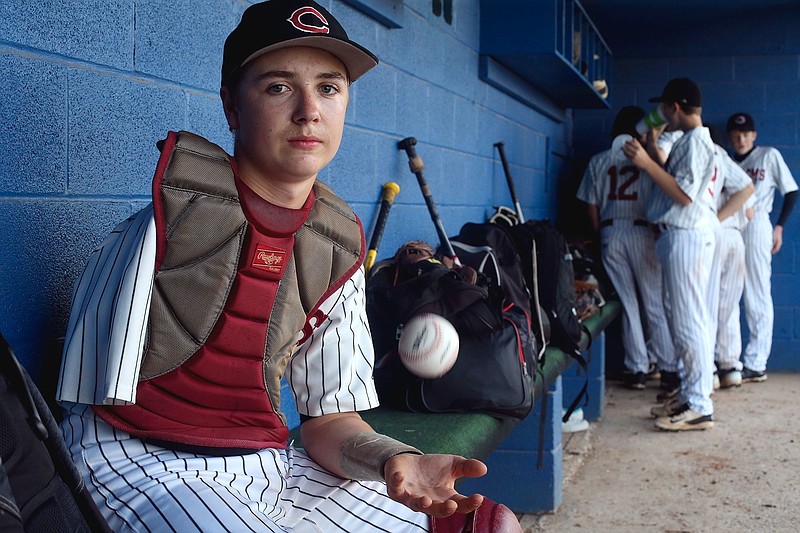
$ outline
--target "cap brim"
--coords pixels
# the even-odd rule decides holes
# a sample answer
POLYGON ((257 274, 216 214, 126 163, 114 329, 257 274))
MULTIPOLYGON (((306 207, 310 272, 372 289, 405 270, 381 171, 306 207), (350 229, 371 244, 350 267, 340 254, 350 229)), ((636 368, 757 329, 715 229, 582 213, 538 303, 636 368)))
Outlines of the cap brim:
POLYGON ((238 66, 237 70, 265 53, 289 47, 302 46, 316 48, 327 51, 340 59, 347 69, 350 83, 354 81, 379 64, 378 58, 365 48, 355 43, 345 41, 331 37, 313 35, 288 40, 265 47, 255 52, 248 57, 238 66))
POLYGON ((659 97, 654 97, 649 99, 648 101, 652 103, 659 103, 665 101, 664 97, 662 96, 657 96, 659 97))

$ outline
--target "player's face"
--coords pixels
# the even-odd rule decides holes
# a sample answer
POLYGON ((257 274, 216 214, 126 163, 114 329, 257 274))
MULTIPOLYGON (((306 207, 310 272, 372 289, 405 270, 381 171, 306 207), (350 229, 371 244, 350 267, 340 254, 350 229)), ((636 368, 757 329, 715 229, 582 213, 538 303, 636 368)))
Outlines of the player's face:
POLYGON ((733 130, 727 133, 731 144, 737 154, 742 155, 748 153, 753 147, 757 134, 753 131, 745 131, 733 130))
POLYGON ((671 103, 663 102, 659 104, 661 111, 665 118, 667 124, 666 129, 668 131, 675 131, 680 129, 680 117, 677 111, 679 108, 677 104, 671 103))
POLYGON ((266 53, 249 63, 233 95, 225 87, 221 92, 229 125, 236 131, 235 156, 240 175, 246 183, 257 182, 276 185, 313 181, 320 170, 328 164, 338 150, 343 132, 345 115, 349 98, 349 89, 345 66, 338 58, 323 50, 306 47, 291 47, 266 53))

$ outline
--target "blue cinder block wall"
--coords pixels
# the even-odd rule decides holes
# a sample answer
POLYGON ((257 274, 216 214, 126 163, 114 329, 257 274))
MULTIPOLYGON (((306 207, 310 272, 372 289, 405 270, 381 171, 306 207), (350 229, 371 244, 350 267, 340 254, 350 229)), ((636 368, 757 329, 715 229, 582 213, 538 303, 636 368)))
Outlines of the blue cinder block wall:
MULTIPOLYGON (((726 18, 722 12, 719 22, 694 28, 688 18, 684 28, 670 26, 668 34, 655 30, 652 40, 631 42, 614 49, 614 79, 610 89, 611 109, 604 111, 576 110, 574 118, 574 165, 579 169, 594 153, 609 148, 611 126, 616 112, 625 105, 638 105, 648 110, 655 105, 648 102, 648 98, 660 95, 664 85, 670 78, 687 76, 697 81, 703 92, 703 119, 721 132, 727 149, 733 153, 725 135, 726 118, 735 112, 746 111, 753 115, 758 131, 757 144, 775 146, 782 153, 796 180, 800 182, 800 36, 800 7, 779 9, 750 17, 726 18)), ((796 296, 800 293, 800 210, 795 209, 784 230, 784 247, 773 259, 772 289, 775 312, 773 347, 768 369, 800 371, 800 305, 796 296)), ((777 191, 772 216, 773 224, 780 211, 782 197, 777 191)), ((746 324, 742 313, 745 342, 747 335, 746 324)), ((609 357, 622 357, 610 353, 609 357)))
MULTIPOLYGON (((235 0, 106 0, 98 3, 79 0, 0 0, 0 150, 0 328, 30 372, 40 383, 53 381, 58 369, 58 343, 66 327, 73 284, 93 247, 120 221, 149 202, 150 185, 157 158, 155 143, 170 130, 191 130, 231 150, 232 144, 218 96, 223 41, 250 2, 235 0)), ((394 180, 402 187, 388 222, 378 258, 388 257, 405 240, 422 239, 437 244, 436 234, 405 153, 397 150, 396 142, 411 135, 418 140, 417 151, 426 164, 425 173, 448 234, 455 234, 466 221, 482 221, 496 204, 511 204, 503 172, 493 144, 503 140, 527 218, 555 217, 558 181, 571 157, 572 115, 568 110, 554 120, 479 80, 479 0, 455 1, 451 18, 434 12, 432 0, 382 0, 363 4, 388 10, 398 28, 391 27, 343 0, 320 0, 335 13, 354 39, 377 53, 382 64, 353 85, 342 150, 321 178, 333 186, 355 209, 370 236, 382 184, 394 180)))

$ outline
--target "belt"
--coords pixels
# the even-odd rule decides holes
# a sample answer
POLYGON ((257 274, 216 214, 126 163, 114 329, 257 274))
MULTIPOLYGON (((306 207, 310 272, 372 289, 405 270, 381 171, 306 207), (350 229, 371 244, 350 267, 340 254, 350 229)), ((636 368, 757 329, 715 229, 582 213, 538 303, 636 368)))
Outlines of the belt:
MULTIPOLYGON (((636 219, 632 221, 634 226, 649 227, 650 223, 645 220, 636 219)), ((614 223, 614 219, 606 219, 601 221, 599 225, 601 228, 613 225, 614 223)), ((625 220, 631 220, 629 219, 616 219, 620 221, 625 220)))

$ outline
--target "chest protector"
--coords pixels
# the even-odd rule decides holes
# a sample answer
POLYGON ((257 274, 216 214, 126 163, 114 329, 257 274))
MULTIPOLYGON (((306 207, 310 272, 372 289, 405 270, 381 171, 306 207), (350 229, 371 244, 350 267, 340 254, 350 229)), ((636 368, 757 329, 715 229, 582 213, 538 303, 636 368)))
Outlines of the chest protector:
POLYGON ((285 446, 289 432, 280 409, 280 380, 292 354, 326 318, 318 306, 354 274, 364 260, 365 242, 361 224, 348 205, 323 184, 316 181, 312 194, 313 201, 294 223, 282 217, 273 225, 249 224, 236 185, 233 162, 221 148, 193 134, 171 132, 163 144, 153 186, 153 202, 157 236, 155 274, 148 326, 148 337, 140 371, 136 405, 95 406, 96 413, 112 425, 135 436, 184 445, 233 449, 256 449, 285 446))

